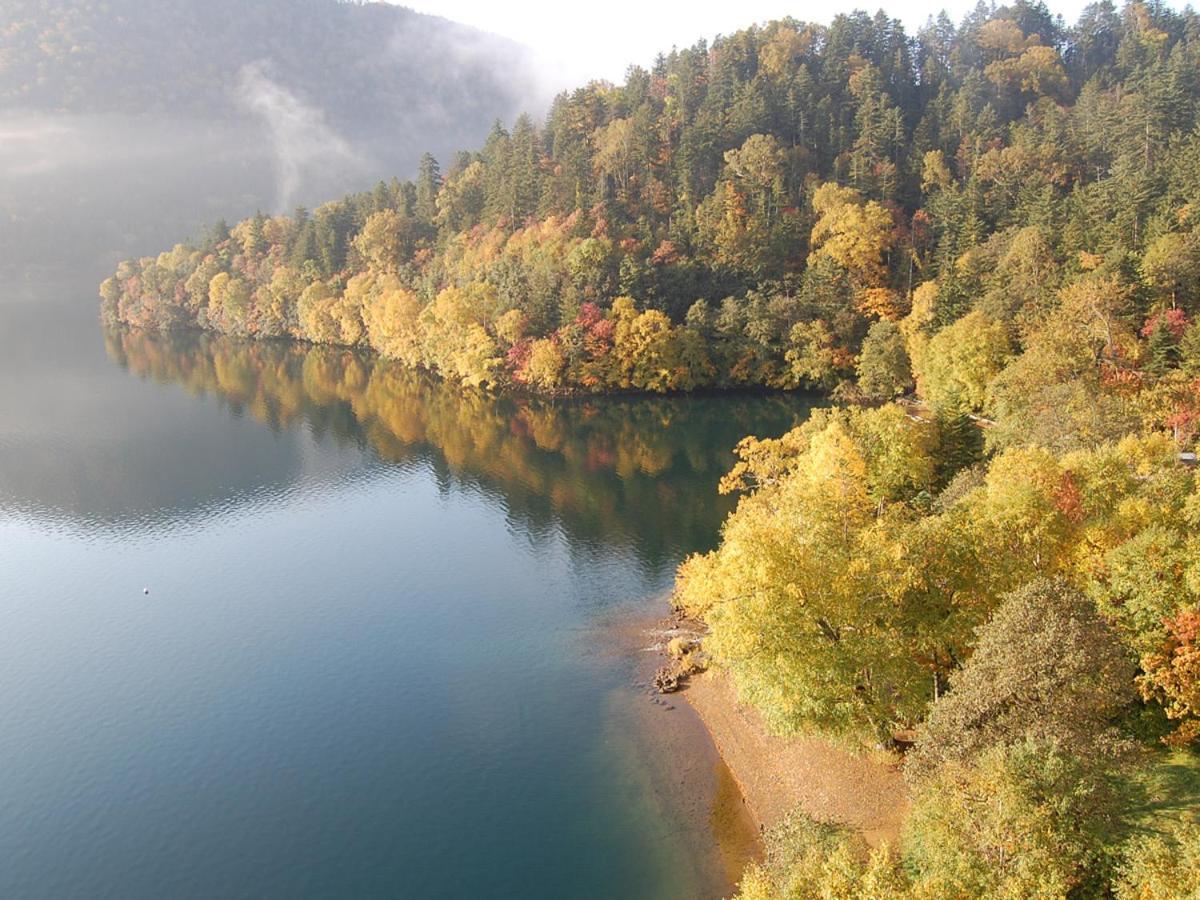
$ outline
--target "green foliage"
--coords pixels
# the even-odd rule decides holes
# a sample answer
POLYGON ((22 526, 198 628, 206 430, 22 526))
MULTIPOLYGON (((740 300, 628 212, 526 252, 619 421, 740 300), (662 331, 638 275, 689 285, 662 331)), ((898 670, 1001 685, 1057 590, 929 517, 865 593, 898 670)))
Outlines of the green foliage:
POLYGON ((738 895, 739 900, 825 900, 829 898, 894 898, 906 896, 909 889, 908 880, 888 848, 872 849, 857 835, 844 828, 816 822, 796 813, 769 831, 765 838, 766 858, 762 864, 753 865, 743 877, 738 895))
POLYGON ((1029 741, 985 750, 974 764, 948 763, 918 793, 903 836, 903 856, 921 895, 940 897, 1062 897, 1079 890, 1092 895, 1105 883, 1105 837, 1117 819, 1118 803, 1102 774, 1071 754, 1064 744, 1029 741))
POLYGON ((770 722, 785 732, 816 728, 847 735, 886 736, 895 724, 914 721, 925 704, 927 688, 917 650, 937 641, 944 620, 940 611, 922 611, 904 603, 905 580, 887 581, 887 570, 894 561, 893 533, 905 520, 904 503, 932 481, 933 433, 895 406, 865 412, 819 416, 779 441, 745 442, 740 450, 743 461, 727 482, 730 488, 757 484, 725 526, 722 546, 711 554, 691 558, 681 567, 676 601, 691 613, 705 616, 713 630, 705 644, 717 662, 730 668, 745 696, 763 708, 770 722))
MULTIPOLYGON (((101 289, 104 320, 153 330, 192 326, 233 334, 365 347, 460 384, 566 394, 752 386, 830 390, 883 406, 822 411, 778 440, 745 440, 724 489, 744 492, 716 549, 681 566, 675 602, 711 625, 706 649, 778 731, 822 730, 854 741, 882 742, 926 720, 913 766, 922 776, 902 850, 905 872, 844 834, 803 823, 781 831, 773 855, 744 882, 744 896, 1060 896, 1103 892, 1120 838, 1107 769, 1110 731, 1135 682, 1127 651, 1139 656, 1141 697, 1177 725, 1172 741, 1194 741, 1200 709, 1195 610, 1200 599, 1200 492, 1178 457, 1200 434, 1199 104, 1200 18, 1135 1, 1121 11, 1092 6, 1072 29, 1030 4, 975 10, 957 27, 943 15, 911 37, 885 15, 839 14, 828 27, 784 19, 670 53, 617 86, 594 83, 558 97, 541 126, 522 116, 446 169, 426 157, 415 182, 396 183, 289 216, 259 217, 157 256, 123 263, 101 289), (887 403, 915 386, 918 405, 887 403)), ((1177 892, 1192 837, 1130 844, 1115 891, 1177 892)), ((377 416, 404 431, 402 378, 369 378, 377 416)), ((305 384, 342 397, 315 355, 305 384)))
POLYGON ((857 367, 860 388, 867 397, 879 400, 891 399, 912 389, 913 385, 911 366, 902 332, 896 324, 886 319, 873 323, 863 343, 857 367))
POLYGON ((988 384, 1002 369, 1009 355, 1010 344, 1006 329, 1001 323, 989 319, 982 313, 972 312, 938 332, 928 344, 918 376, 922 393, 938 413, 950 415, 981 411, 986 407, 988 384))
POLYGON ((1114 893, 1118 900, 1174 900, 1200 897, 1200 824, 1192 822, 1178 825, 1165 835, 1141 836, 1128 847, 1118 871, 1114 893))
MULTIPOLYGON (((989 446, 1039 443, 1059 452, 1112 439, 1149 423, 1191 440, 1200 421, 1200 402, 1182 379, 1195 355, 1182 329, 1194 310, 1200 145, 1189 87, 1197 61, 1194 15, 1134 5, 1094 48, 1091 12, 1070 32, 1023 8, 972 13, 958 28, 944 19, 911 37, 887 17, 850 13, 823 27, 785 19, 670 53, 648 71, 634 67, 624 85, 591 84, 557 98, 541 126, 521 115, 508 130, 498 122, 479 151, 459 153, 445 170, 426 153, 412 182, 395 182, 287 217, 254 217, 161 258, 125 263, 103 290, 105 319, 145 327, 197 326, 240 335, 358 344, 471 383, 568 393, 754 385, 846 391, 857 373, 862 396, 879 401, 910 390, 911 368, 921 395, 943 418, 978 411, 996 419, 989 446), (481 285, 500 301, 472 314, 471 338, 442 329, 454 348, 410 332, 411 304, 383 301, 356 277, 389 275, 425 308, 446 292, 481 285), (333 298, 358 290, 348 302, 298 305, 305 291, 319 281, 333 298), (525 318, 522 339, 506 340, 498 318, 514 309, 525 318), (211 310, 209 285, 222 272, 229 276, 211 310), (637 324, 613 308, 620 297, 630 297, 637 324), (1170 326, 1142 331, 1169 304, 1170 326), (699 299, 707 315, 684 321, 699 299)), ((39 26, 43 0, 20 0, 0 45, 9 70, 42 72, 26 89, 51 96, 96 62, 97 8, 84 3, 50 32, 39 26)), ((250 25, 212 46, 176 26, 153 52, 112 55, 153 65, 166 52, 174 64, 205 46, 217 69, 280 10, 269 2, 250 25)), ((370 58, 366 8, 316 0, 303 21, 333 22, 323 36, 355 47, 344 58, 370 58)), ((331 110, 441 108, 426 91, 420 104, 374 102, 386 79, 346 101, 343 80, 324 79, 305 96, 338 95, 331 110)), ((299 70, 283 52, 272 75, 302 87, 322 71, 315 48, 299 70)), ((174 13, 165 7, 119 40, 162 32, 174 13)), ((208 29, 241 20, 206 5, 208 29)), ((412 16, 404 10, 371 10, 379 18, 412 16)), ((440 317, 418 315, 418 332, 440 317)))
POLYGON ((949 692, 935 703, 921 728, 916 751, 905 763, 908 773, 925 778, 949 761, 970 761, 987 748, 1014 744, 1029 738, 1043 741, 1057 738, 1077 754, 1103 754, 1111 750, 1112 724, 1133 699, 1134 660, 1083 594, 1061 581, 1037 580, 1008 596, 978 633, 975 648, 967 663, 950 678, 949 692))
POLYGON ((1165 637, 1164 624, 1187 604, 1199 600, 1185 585, 1185 574, 1195 548, 1181 532, 1164 523, 1152 523, 1109 552, 1105 558, 1105 572, 1093 589, 1098 606, 1117 626, 1134 649, 1143 653, 1158 649, 1165 637))

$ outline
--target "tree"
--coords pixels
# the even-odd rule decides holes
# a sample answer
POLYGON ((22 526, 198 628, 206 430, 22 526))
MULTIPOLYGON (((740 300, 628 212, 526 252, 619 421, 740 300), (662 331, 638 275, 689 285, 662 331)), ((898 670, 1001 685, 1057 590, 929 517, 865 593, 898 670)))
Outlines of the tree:
POLYGON ((395 273, 411 249, 407 233, 407 224, 396 210, 388 209, 370 215, 352 243, 355 250, 372 270, 382 273, 395 273))
POLYGON ((1161 646, 1166 636, 1164 624, 1178 613, 1184 605, 1199 599, 1187 587, 1185 576, 1194 549, 1185 539, 1176 522, 1170 522, 1165 511, 1156 511, 1160 518, 1116 545, 1105 554, 1103 567, 1094 582, 1092 590, 1098 608, 1105 614, 1136 652, 1146 653, 1161 646))
POLYGON ((1181 821, 1165 834, 1142 835, 1132 840, 1126 849, 1114 883, 1114 896, 1119 900, 1171 900, 1200 896, 1200 826, 1193 822, 1181 821))
POLYGON ((369 345, 384 358, 397 360, 415 368, 423 362, 421 333, 419 320, 421 308, 420 301, 413 292, 405 288, 395 276, 383 276, 373 284, 363 303, 362 316, 369 345))
POLYGON ((762 864, 752 864, 741 879, 738 900, 822 900, 829 897, 848 898, 901 898, 909 892, 910 884, 887 846, 871 849, 861 837, 844 828, 817 822, 795 813, 769 831, 765 837, 766 858, 762 864))
POLYGON ((1101 772, 1083 762, 1060 743, 1025 741, 985 749, 974 763, 949 762, 918 792, 902 838, 904 862, 916 874, 917 896, 980 897, 1066 897, 1074 891, 1098 893, 1104 885, 1104 840, 1117 821, 1117 803, 1101 772))
POLYGON ((988 748, 1015 744, 1025 740, 1059 740, 1077 755, 1104 753, 1113 720, 1133 701, 1134 660, 1111 629, 1100 619, 1088 598, 1064 582, 1039 579, 1010 594, 980 630, 974 650, 964 667, 951 677, 949 692, 935 703, 926 722, 920 728, 917 748, 905 768, 916 777, 928 777, 948 762, 970 762, 988 748))
POLYGON ((794 217, 788 214, 788 194, 786 186, 786 154, 773 135, 754 134, 748 137, 739 148, 724 153, 725 164, 716 190, 704 202, 699 213, 699 228, 702 236, 712 245, 718 264, 736 271, 750 273, 759 278, 782 271, 787 255, 795 250, 794 217))
POLYGON ((1200 242, 1193 233, 1168 232, 1157 238, 1147 249, 1141 260, 1141 275, 1149 285, 1168 297, 1172 308, 1178 306, 1181 295, 1189 300, 1195 297, 1200 284, 1200 242))
POLYGON ((973 312, 938 332, 931 340, 923 356, 921 368, 916 374, 919 391, 937 412, 952 413, 982 411, 987 404, 989 383, 1001 371, 1010 353, 1010 342, 1003 324, 990 320, 980 312, 973 312))
POLYGON ((891 399, 912 389, 913 385, 910 363, 903 334, 898 326, 890 321, 882 320, 873 323, 863 343, 857 367, 860 388, 867 397, 879 400, 891 399))
POLYGON ((437 212, 434 220, 438 227, 450 233, 465 231, 477 224, 483 212, 485 203, 484 166, 480 160, 474 160, 459 172, 452 172, 442 184, 436 198, 437 212))
POLYGON ((1178 347, 1180 367, 1184 374, 1192 377, 1200 376, 1200 318, 1191 323, 1181 336, 1178 347))
POLYGON ((836 421, 795 432, 780 442, 748 442, 740 449, 745 465, 736 471, 755 480, 759 488, 744 498, 726 524, 721 548, 709 554, 690 558, 680 569, 675 602, 708 621, 712 630, 705 644, 715 660, 730 669, 744 697, 761 708, 772 726, 787 732, 811 727, 850 735, 887 735, 894 724, 916 718, 926 699, 921 667, 910 650, 914 641, 889 594, 880 588, 875 567, 887 556, 887 543, 877 527, 868 464, 845 425, 836 421))
POLYGON ((1161 702, 1170 718, 1181 723, 1167 741, 1181 746, 1200 738, 1200 607, 1180 611, 1165 622, 1166 637, 1159 648, 1143 657, 1142 666, 1144 673, 1138 680, 1144 699, 1161 702))
POLYGON ((829 182, 818 188, 812 198, 813 213, 818 217, 812 229, 811 242, 814 249, 810 255, 810 265, 822 256, 829 258, 849 272, 853 281, 861 289, 881 286, 886 279, 885 256, 891 248, 894 240, 892 219, 887 210, 874 201, 864 202, 856 190, 829 182))
POLYGON ((422 156, 419 163, 416 184, 416 197, 415 214, 423 223, 434 223, 438 213, 438 195, 442 185, 442 179, 439 165, 435 157, 426 151, 422 156))
POLYGON ((552 392, 561 389, 566 366, 566 362, 558 345, 551 339, 540 339, 533 342, 529 352, 528 360, 521 373, 524 382, 535 388, 552 392))
POLYGON ((642 156, 636 123, 630 118, 617 118, 599 130, 596 135, 596 145, 595 166, 599 174, 612 180, 618 196, 623 199, 627 198, 631 181, 641 169, 642 156))
POLYGON ((435 300, 423 309, 419 318, 424 344, 422 355, 429 365, 448 378, 470 387, 487 387, 496 384, 502 371, 503 359, 494 339, 484 327, 485 322, 495 317, 498 300, 495 289, 487 284, 477 282, 464 287, 448 287, 439 292, 435 300))
POLYGON ((1174 329, 1168 317, 1162 314, 1153 317, 1144 328, 1142 333, 1147 339, 1144 369, 1152 375, 1162 377, 1169 370, 1176 367, 1180 359, 1180 352, 1178 344, 1180 336, 1177 332, 1182 332, 1187 322, 1181 323, 1181 327, 1174 329))

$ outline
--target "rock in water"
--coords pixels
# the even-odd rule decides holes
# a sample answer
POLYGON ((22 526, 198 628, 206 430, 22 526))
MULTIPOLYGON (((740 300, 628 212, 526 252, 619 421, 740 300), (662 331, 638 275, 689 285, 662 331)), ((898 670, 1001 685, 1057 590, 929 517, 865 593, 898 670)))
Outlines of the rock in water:
POLYGON ((656 671, 653 681, 655 688, 661 693, 669 693, 678 690, 679 686, 679 678, 672 666, 664 666, 656 671))

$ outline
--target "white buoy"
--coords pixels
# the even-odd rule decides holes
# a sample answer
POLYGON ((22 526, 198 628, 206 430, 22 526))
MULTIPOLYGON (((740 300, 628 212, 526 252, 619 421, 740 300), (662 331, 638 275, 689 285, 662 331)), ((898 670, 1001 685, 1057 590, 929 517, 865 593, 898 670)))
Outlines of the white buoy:
POLYGON ((148 587, 147 587, 143 589, 144 596, 145 595, 149 595, 150 591, 148 587))

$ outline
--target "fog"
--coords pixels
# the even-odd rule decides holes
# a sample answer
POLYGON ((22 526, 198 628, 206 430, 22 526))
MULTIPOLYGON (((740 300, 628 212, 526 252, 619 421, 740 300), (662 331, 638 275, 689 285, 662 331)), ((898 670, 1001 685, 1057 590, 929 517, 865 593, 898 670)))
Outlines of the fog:
POLYGON ((458 147, 424 142, 419 135, 396 135, 393 140, 347 137, 330 126, 323 112, 307 105, 257 68, 246 69, 237 97, 244 115, 223 121, 165 117, 0 112, 0 272, 101 262, 109 269, 121 258, 159 252, 220 219, 232 222, 261 210, 266 213, 288 212, 297 205, 314 206, 352 191, 368 189, 381 179, 413 177, 420 154, 427 149, 446 161, 458 147))
POLYGON ((275 171, 275 201, 272 208, 280 211, 288 209, 294 204, 303 184, 310 182, 317 173, 331 169, 353 172, 365 172, 371 168, 346 140, 327 124, 321 111, 304 103, 292 93, 269 77, 267 62, 262 61, 242 67, 235 96, 240 107, 261 118, 269 134, 271 154, 275 171))
MULTIPOLYGON (((300 48, 325 48, 318 36, 281 37, 273 46, 250 34, 240 35, 243 65, 207 67, 204 74, 186 70, 186 59, 171 67, 140 46, 146 36, 126 31, 109 36, 120 43, 97 67, 115 58, 132 71, 122 104, 133 111, 113 112, 112 70, 98 68, 93 92, 80 99, 78 86, 52 103, 0 106, 0 272, 6 276, 0 304, 41 292, 15 288, 32 273, 50 272, 57 283, 68 272, 96 285, 121 259, 161 252, 221 219, 231 223, 253 214, 291 212, 297 205, 312 207, 393 177, 412 178, 421 154, 429 150, 447 167, 457 151, 478 149, 496 119, 509 123, 522 111, 540 118, 561 85, 516 44, 433 17, 386 15, 387 32, 375 35, 360 58, 309 59, 296 56, 300 48), (143 93, 150 98, 175 98, 174 102, 138 103, 143 93)), ((189 37, 200 56, 233 41, 219 29, 235 27, 216 9, 209 9, 204 27, 189 37)), ((344 10, 365 31, 388 10, 344 10)), ((160 11, 165 19, 147 24, 156 33, 177 25, 172 13, 160 11)), ((0 56, 11 38, 0 36, 0 56)), ((346 29, 336 38, 349 45, 346 29)))
MULTIPOLYGON (((69 513, 87 509, 101 515, 132 509, 202 507, 235 486, 263 483, 262 465, 279 466, 279 439, 212 404, 182 407, 171 395, 181 387, 144 385, 108 360, 98 317, 98 286, 124 258, 155 254, 199 235, 219 219, 231 224, 256 212, 289 212, 299 204, 310 208, 393 177, 412 177, 422 152, 431 151, 447 166, 456 150, 479 148, 496 118, 509 122, 521 111, 543 114, 552 85, 521 65, 512 45, 429 17, 411 17, 372 44, 379 51, 362 58, 299 66, 287 38, 281 54, 247 37, 250 61, 188 80, 185 61, 168 71, 181 85, 129 81, 132 111, 117 112, 103 104, 115 94, 109 82, 99 83, 88 101, 0 106, 0 498, 20 509, 34 498, 69 513), (177 101, 142 110, 139 90, 151 98, 208 92, 201 110, 177 101), (389 105, 365 89, 383 83, 386 98, 411 95, 411 102, 389 105), (333 85, 325 94, 357 102, 321 101, 322 85, 333 85), (237 445, 242 452, 219 454, 217 448, 237 445)), ((104 58, 124 63, 138 55, 127 48, 104 58)), ((204 30, 187 38, 220 43, 222 36, 204 30)), ((223 18, 211 10, 206 30, 223 18)), ((11 39, 0 33, 0 57, 11 39)), ((116 38, 137 42, 138 35, 124 32, 116 38)), ((306 464, 298 455, 292 467, 299 473, 306 464)), ((30 66, 28 83, 41 83, 30 66)))

